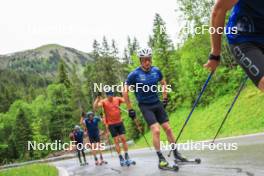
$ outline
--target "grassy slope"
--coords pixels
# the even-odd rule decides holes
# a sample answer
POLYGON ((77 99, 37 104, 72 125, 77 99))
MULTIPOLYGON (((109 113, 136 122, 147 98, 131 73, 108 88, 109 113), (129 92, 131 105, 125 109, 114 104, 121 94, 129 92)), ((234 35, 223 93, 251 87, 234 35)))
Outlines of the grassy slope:
MULTIPOLYGON (((245 134, 255 133, 264 131, 264 112, 263 108, 264 100, 264 94, 259 91, 251 84, 245 88, 238 99, 235 105, 230 113, 228 118, 219 135, 219 137, 233 136, 245 134)), ((181 137, 180 142, 183 142, 189 140, 198 140, 211 139, 213 138, 221 123, 234 98, 236 90, 235 89, 233 94, 222 97, 212 103, 212 104, 205 108, 196 108, 192 116, 181 137)), ((184 123, 191 109, 179 109, 170 115, 170 123, 173 129, 174 134, 178 134, 180 129, 184 123)), ((135 148, 146 147, 143 137, 136 142, 135 148)), ((149 142, 151 142, 151 136, 149 132, 145 135, 149 142)), ((161 136, 161 140, 166 140, 164 133, 162 131, 161 136)))
POLYGON ((30 165, 17 168, 15 168, 3 171, 0 171, 0 176, 56 176, 58 175, 58 171, 57 170, 54 166, 52 166, 45 164, 33 164, 35 165, 30 165))

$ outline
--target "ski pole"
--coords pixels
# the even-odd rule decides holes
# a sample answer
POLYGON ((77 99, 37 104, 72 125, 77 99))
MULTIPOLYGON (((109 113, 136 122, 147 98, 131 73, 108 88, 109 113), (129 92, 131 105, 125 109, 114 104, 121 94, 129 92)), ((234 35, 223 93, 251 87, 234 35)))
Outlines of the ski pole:
POLYGON ((111 144, 112 146, 109 135, 108 137, 108 141, 111 154, 111 157, 113 157, 112 150, 111 144))
POLYGON ((125 109, 120 107, 121 106, 115 106, 117 107, 121 110, 127 113, 129 112, 125 109))
POLYGON ((234 99, 224 118, 214 138, 212 142, 211 143, 213 144, 224 124, 227 118, 233 107, 239 96, 245 85, 247 80, 248 80, 248 79, 247 75, 242 81, 242 82, 234 99))
MULTIPOLYGON (((135 117, 134 121, 138 130, 143 137, 146 143, 150 149, 152 151, 151 147, 146 138, 144 134, 141 129, 140 125, 137 119, 135 117)), ((127 113, 129 112, 127 110, 120 107, 118 107, 119 109, 127 113)))
MULTIPOLYGON (((209 75, 204 85, 203 85, 202 89, 194 103, 192 109, 189 114, 184 124, 181 129, 179 134, 178 135, 176 139, 175 144, 177 143, 182 133, 190 118, 200 99, 206 88, 211 78, 214 73, 214 71, 212 71, 209 75)), ((168 155, 169 158, 170 156, 172 151, 171 149, 168 155)))
POLYGON ((135 117, 134 121, 136 125, 139 132, 140 132, 144 139, 150 150, 152 151, 152 149, 145 136, 141 129, 141 128, 137 119, 135 117))

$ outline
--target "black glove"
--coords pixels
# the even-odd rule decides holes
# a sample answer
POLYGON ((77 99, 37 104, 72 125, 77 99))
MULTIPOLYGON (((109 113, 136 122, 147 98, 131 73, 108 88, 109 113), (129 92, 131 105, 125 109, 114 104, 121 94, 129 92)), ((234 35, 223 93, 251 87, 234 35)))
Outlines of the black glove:
POLYGON ((168 104, 168 98, 164 98, 163 101, 163 105, 165 109, 168 104))
POLYGON ((130 109, 128 112, 129 117, 133 120, 136 118, 136 113, 134 109, 130 109))

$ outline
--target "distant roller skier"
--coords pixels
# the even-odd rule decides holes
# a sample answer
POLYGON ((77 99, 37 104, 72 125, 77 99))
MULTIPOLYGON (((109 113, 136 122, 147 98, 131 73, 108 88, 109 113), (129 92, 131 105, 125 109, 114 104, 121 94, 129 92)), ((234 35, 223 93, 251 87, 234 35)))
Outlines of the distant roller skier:
POLYGON ((84 120, 84 123, 86 127, 88 134, 89 139, 91 146, 92 153, 94 157, 95 163, 95 165, 99 165, 106 164, 108 163, 105 161, 104 161, 101 149, 100 142, 99 126, 98 126, 101 119, 99 116, 95 116, 93 112, 89 111, 91 112, 87 112, 86 117, 84 120), (100 159, 99 161, 96 154, 98 150, 99 154, 100 154, 100 159))
POLYGON ((84 133, 83 132, 81 128, 79 127, 81 126, 76 125, 74 128, 74 130, 72 134, 70 134, 70 138, 75 141, 76 149, 79 161, 81 166, 88 165, 88 163, 87 163, 84 151, 83 138, 84 133), (81 152, 83 157, 84 162, 82 162, 81 156, 81 152))

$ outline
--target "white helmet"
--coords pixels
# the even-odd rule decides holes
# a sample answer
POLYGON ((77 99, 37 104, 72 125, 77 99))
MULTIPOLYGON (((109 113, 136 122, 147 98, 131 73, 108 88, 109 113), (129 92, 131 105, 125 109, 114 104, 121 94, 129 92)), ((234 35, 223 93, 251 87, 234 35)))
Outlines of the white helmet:
POLYGON ((75 125, 74 129, 76 130, 80 130, 80 126, 79 125, 75 125))
POLYGON ((152 49, 150 48, 143 48, 139 50, 138 53, 138 57, 141 58, 152 57, 152 49))

